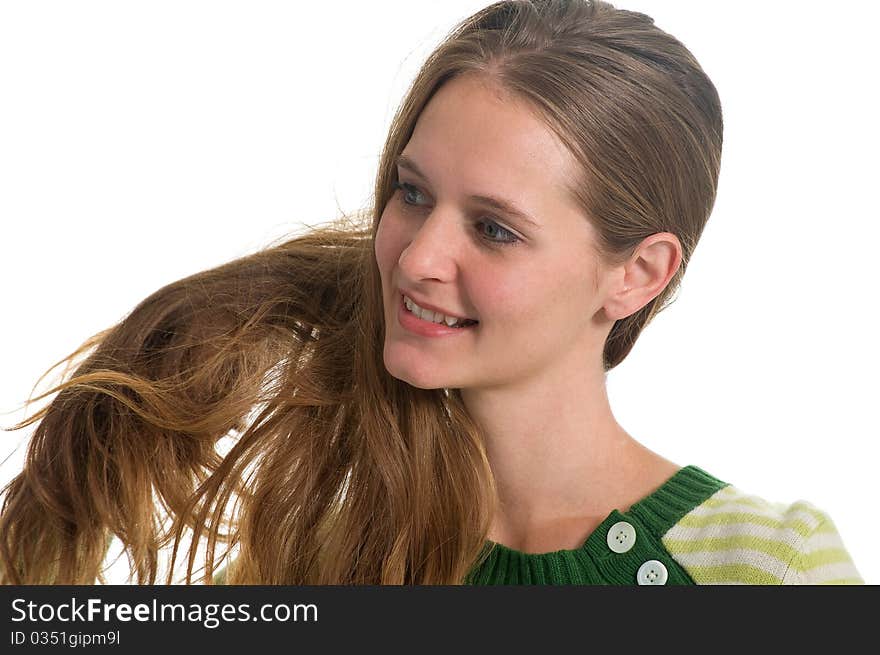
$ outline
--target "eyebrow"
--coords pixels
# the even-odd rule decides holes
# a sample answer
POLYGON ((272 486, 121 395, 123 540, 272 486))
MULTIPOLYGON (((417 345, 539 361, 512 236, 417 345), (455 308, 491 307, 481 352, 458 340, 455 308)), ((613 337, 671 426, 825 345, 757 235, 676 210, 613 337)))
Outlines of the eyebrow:
MULTIPOLYGON (((490 196, 476 195, 469 195, 470 199, 491 207, 497 210, 519 219, 529 224, 540 230, 540 225, 526 213, 520 209, 512 202, 490 196)), ((424 180, 428 179, 413 160, 402 152, 396 159, 396 165, 401 168, 408 170, 424 180)))

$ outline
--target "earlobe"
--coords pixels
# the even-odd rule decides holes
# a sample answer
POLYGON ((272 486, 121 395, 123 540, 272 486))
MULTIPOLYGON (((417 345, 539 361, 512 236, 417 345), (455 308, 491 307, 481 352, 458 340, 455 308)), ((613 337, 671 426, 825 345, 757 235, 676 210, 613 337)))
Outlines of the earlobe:
POLYGON ((630 287, 623 288, 607 301, 603 307, 605 313, 608 318, 615 321, 626 318, 636 312, 644 303, 640 305, 634 301, 633 291, 630 287))

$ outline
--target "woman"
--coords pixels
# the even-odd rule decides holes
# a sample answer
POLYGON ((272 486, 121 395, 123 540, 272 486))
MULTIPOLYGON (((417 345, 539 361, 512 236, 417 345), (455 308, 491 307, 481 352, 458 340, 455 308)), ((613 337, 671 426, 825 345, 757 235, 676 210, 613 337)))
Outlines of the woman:
POLYGON ((146 299, 120 324, 92 338, 69 359, 78 366, 50 405, 20 426, 38 422, 23 471, 7 487, 0 523, 0 580, 15 583, 89 583, 97 579, 111 537, 123 541, 140 583, 155 583, 160 550, 191 536, 186 582, 192 582, 200 539, 206 538, 206 580, 214 576, 218 542, 239 547, 234 563, 215 581, 257 584, 374 584, 553 583, 568 584, 855 583, 862 582, 829 516, 806 502, 778 506, 745 493, 693 465, 680 466, 645 448, 616 422, 609 406, 604 376, 627 356, 642 330, 672 299, 714 205, 722 148, 722 113, 717 91, 689 50, 646 17, 601 2, 536 0, 495 3, 462 22, 427 60, 396 115, 384 148, 371 211, 165 287, 146 299), (237 440, 223 457, 216 446, 230 431, 237 440))

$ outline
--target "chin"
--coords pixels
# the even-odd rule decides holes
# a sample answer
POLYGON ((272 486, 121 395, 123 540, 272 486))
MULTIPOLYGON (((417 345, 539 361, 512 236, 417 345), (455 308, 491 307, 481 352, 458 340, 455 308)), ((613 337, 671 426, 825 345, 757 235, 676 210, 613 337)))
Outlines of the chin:
POLYGON ((433 390, 443 388, 445 388, 439 385, 427 384, 420 384, 414 381, 406 380, 402 380, 411 386, 417 388, 424 390, 433 390))
POLYGON ((436 371, 420 371, 417 366, 413 366, 411 361, 402 365, 393 357, 389 357, 387 348, 385 352, 384 362, 385 368, 389 375, 399 380, 419 389, 428 390, 444 388, 449 386, 449 381, 440 377, 436 371))
POLYGON ((405 369, 401 370, 386 366, 386 369, 391 376, 414 387, 425 390, 438 389, 447 386, 435 376, 421 376, 410 370, 405 369))

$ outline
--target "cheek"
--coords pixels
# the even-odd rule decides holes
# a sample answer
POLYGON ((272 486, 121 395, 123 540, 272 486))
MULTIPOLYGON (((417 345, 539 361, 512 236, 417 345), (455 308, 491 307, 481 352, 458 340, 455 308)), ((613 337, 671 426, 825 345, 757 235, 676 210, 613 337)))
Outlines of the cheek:
POLYGON ((505 330, 533 322, 543 316, 546 308, 540 291, 534 283, 534 279, 512 268, 482 266, 478 274, 470 276, 471 287, 469 292, 475 300, 477 310, 486 318, 486 324, 505 330))
POLYGON ((550 281, 560 280, 560 270, 553 266, 552 259, 542 255, 533 257, 531 262, 523 258, 506 273, 502 270, 495 275, 493 297, 496 304, 507 308, 507 313, 526 318, 543 315, 549 306, 552 307, 558 300, 555 288, 558 285, 550 281))
POLYGON ((502 319, 498 324, 505 327, 526 326, 536 330, 552 329, 563 332, 567 326, 575 327, 581 316, 579 301, 584 295, 584 276, 580 273, 558 265, 559 255, 548 259, 542 257, 541 262, 533 262, 531 266, 507 270, 502 267, 490 274, 481 275, 478 296, 483 299, 491 314, 502 319))
POLYGON ((392 270, 399 258, 402 246, 402 237, 392 212, 386 209, 381 216, 375 240, 374 248, 377 264, 383 280, 387 281, 392 270))

